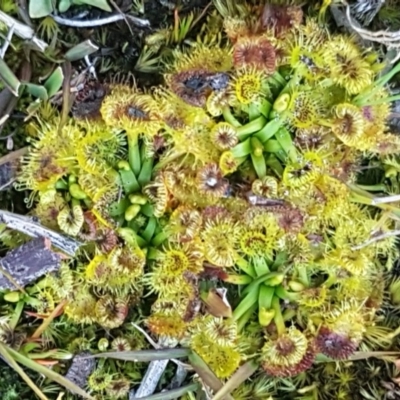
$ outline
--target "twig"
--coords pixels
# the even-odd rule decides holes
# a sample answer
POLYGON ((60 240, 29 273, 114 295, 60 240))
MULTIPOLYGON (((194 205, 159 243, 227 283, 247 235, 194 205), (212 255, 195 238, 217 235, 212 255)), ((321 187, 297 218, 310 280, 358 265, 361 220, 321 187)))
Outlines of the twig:
POLYGON ((151 345, 156 349, 160 349, 162 347, 152 339, 145 330, 135 323, 133 321, 132 324, 138 331, 142 333, 151 345))
POLYGON ((365 247, 376 242, 390 237, 400 235, 400 230, 395 230, 387 232, 386 232, 380 235, 375 236, 372 238, 356 246, 354 246, 350 249, 354 251, 356 250, 359 250, 365 247))
POLYGON ((43 321, 40 326, 36 329, 34 333, 32 334, 31 339, 36 339, 40 338, 40 337, 47 328, 52 321, 58 316, 59 316, 65 306, 67 302, 67 300, 62 300, 54 309, 49 316, 45 319, 43 321))
POLYGON ((11 40, 14 33, 15 27, 15 25, 11 25, 11 26, 8 31, 5 41, 1 49, 0 50, 0 58, 4 58, 5 55, 8 48, 11 43, 11 40))
MULTIPOLYGON (((148 341, 155 349, 160 349, 164 347, 154 341, 146 331, 138 325, 136 323, 132 322, 132 324, 137 330, 143 334, 148 341)), ((176 359, 172 359, 169 361, 173 362, 179 367, 185 368, 187 370, 192 369, 190 365, 182 362, 182 361, 176 359)))
POLYGON ((6 224, 10 229, 14 229, 27 235, 35 238, 39 237, 48 238, 54 246, 58 248, 67 254, 73 256, 81 245, 81 243, 72 238, 66 237, 43 226, 38 223, 34 222, 31 218, 13 213, 4 210, 0 210, 0 222, 6 224))
POLYGON ((116 10, 119 14, 123 15, 124 17, 125 22, 132 36, 133 36, 133 32, 130 25, 129 24, 126 16, 121 10, 118 6, 113 0, 109 0, 111 4, 116 10))
POLYGON ((14 33, 21 38, 25 40, 29 40, 36 46, 38 50, 43 51, 48 47, 48 44, 35 36, 35 33, 33 29, 27 25, 24 24, 13 18, 4 12, 0 11, 0 21, 2 22, 10 28, 14 25, 14 33))
POLYGON ((400 195, 391 195, 393 196, 377 197, 373 198, 371 202, 371 205, 375 205, 382 204, 391 203, 395 202, 400 201, 400 195))
POLYGON ((72 67, 70 61, 65 61, 62 67, 63 75, 64 73, 64 78, 62 88, 62 107, 61 118, 59 128, 58 127, 60 134, 63 127, 67 122, 68 117, 72 104, 70 93, 71 83, 70 81, 72 73, 72 67))
POLYGON ((13 178, 11 179, 7 182, 4 184, 0 186, 0 191, 4 191, 3 190, 8 187, 16 181, 16 178, 13 178))
POLYGON ((79 21, 71 19, 66 19, 56 15, 50 15, 58 24, 78 28, 88 28, 92 27, 101 26, 112 23, 122 20, 126 17, 132 21, 136 25, 140 27, 150 27, 150 20, 143 19, 126 14, 114 14, 108 17, 92 20, 79 21))
POLYGON ((136 399, 148 396, 154 393, 161 377, 166 369, 169 360, 161 360, 157 361, 151 361, 138 389, 135 395, 135 399, 136 399))
POLYGON ((0 141, 5 140, 7 140, 13 137, 18 131, 18 129, 14 129, 11 133, 5 136, 0 136, 0 141))
POLYGON ((87 54, 84 58, 84 60, 88 68, 88 72, 92 75, 95 80, 97 80, 97 76, 95 66, 95 61, 91 62, 89 57, 87 54))
MULTIPOLYGON (((150 362, 145 375, 142 380, 140 385, 136 392, 134 399, 136 399, 151 395, 155 391, 159 381, 165 370, 169 361, 173 361, 181 367, 187 368, 186 364, 170 359, 172 360, 162 360, 154 361, 150 362)), ((177 341, 172 342, 166 337, 164 337, 159 340, 159 343, 154 343, 154 341, 150 338, 149 342, 156 348, 173 347, 177 346, 177 341)), ((144 334, 147 339, 149 338, 147 334, 137 325, 133 323, 134 327, 144 334)))

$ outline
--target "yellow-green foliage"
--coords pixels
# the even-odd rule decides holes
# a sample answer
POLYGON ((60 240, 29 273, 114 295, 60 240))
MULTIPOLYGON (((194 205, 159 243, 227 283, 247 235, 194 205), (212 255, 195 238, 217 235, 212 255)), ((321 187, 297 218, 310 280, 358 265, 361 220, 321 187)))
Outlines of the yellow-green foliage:
MULTIPOLYGON (((385 330, 374 330, 385 297, 383 288, 384 260, 394 260, 397 252, 390 213, 399 211, 392 207, 369 208, 372 196, 356 188, 356 172, 364 157, 392 155, 400 151, 400 137, 388 132, 386 125, 392 99, 386 84, 400 66, 380 78, 377 56, 364 50, 350 36, 331 34, 311 19, 302 23, 300 10, 291 6, 284 23, 272 25, 266 20, 263 30, 251 16, 250 7, 247 16, 224 15, 225 39, 193 46, 188 50, 176 50, 162 86, 145 93, 135 87, 112 85, 101 107, 102 121, 70 121, 59 131, 56 119, 42 125, 18 179, 20 188, 32 191, 33 211, 43 223, 87 242, 83 252, 70 272, 65 265, 60 273, 69 279, 47 280, 56 300, 67 299, 66 315, 75 323, 98 324, 107 329, 119 328, 129 316, 128 309, 140 309, 142 293, 158 295, 147 318, 147 327, 154 335, 167 335, 191 345, 219 377, 229 377, 246 357, 258 355, 266 373, 285 378, 310 369, 317 351, 344 361, 361 345, 371 348, 378 343, 388 343, 385 330), (200 300, 211 289, 227 286, 233 314, 224 320, 216 307, 203 307, 200 300), (250 339, 255 319, 264 329, 265 339, 250 339)), ((91 389, 96 390, 103 371, 95 371, 90 378, 91 389)), ((255 384, 242 389, 242 393, 259 390, 255 384)))

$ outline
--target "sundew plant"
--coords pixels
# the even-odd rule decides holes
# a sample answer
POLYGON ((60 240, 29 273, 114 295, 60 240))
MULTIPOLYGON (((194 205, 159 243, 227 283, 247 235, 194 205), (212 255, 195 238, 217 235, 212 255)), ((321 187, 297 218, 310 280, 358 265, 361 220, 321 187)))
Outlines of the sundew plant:
MULTIPOLYGON (((366 364, 358 368, 354 356, 363 352, 398 350, 396 338, 399 321, 396 313, 400 288, 393 266, 399 255, 396 234, 400 210, 398 203, 381 201, 393 192, 391 186, 359 184, 360 175, 373 163, 383 173, 383 182, 395 182, 400 171, 400 137, 387 129, 393 99, 389 83, 400 70, 400 64, 386 65, 374 50, 361 47, 356 36, 331 32, 296 6, 257 6, 244 2, 215 2, 215 10, 192 46, 177 47, 167 61, 163 84, 147 90, 120 82, 109 83, 98 118, 72 118, 61 126, 58 111, 29 125, 32 143, 18 177, 17 188, 29 194, 30 213, 46 226, 83 242, 78 256, 64 261, 58 273, 46 275, 27 289, 31 300, 26 303, 34 313, 48 316, 61 301, 65 303, 64 313, 49 326, 47 346, 67 349, 70 353, 139 350, 149 345, 131 323, 139 322, 153 339, 166 338, 197 353, 221 381, 230 378, 240 366, 252 359, 258 366, 255 375, 230 394, 235 399, 380 399, 386 393, 376 368, 392 370, 390 366, 366 364)), ((143 365, 103 360, 87 379, 86 389, 100 399, 124 399, 143 374, 143 365)), ((12 244, 8 230, 2 235, 3 242, 12 244)))

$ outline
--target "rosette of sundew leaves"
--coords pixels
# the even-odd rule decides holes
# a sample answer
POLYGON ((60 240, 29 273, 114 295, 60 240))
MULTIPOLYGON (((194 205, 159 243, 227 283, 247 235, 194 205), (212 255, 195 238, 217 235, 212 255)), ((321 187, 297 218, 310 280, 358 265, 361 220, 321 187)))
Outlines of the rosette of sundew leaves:
MULTIPOLYGON (((271 361, 273 374, 295 374, 310 366, 316 346, 311 332, 302 333, 299 329, 286 330, 283 320, 296 320, 289 307, 282 315, 281 309, 287 302, 304 303, 306 319, 317 325, 318 318, 312 315, 330 304, 323 293, 338 284, 343 288, 351 287, 356 303, 367 293, 356 292, 353 280, 341 277, 339 272, 342 268, 352 275, 370 275, 376 261, 377 249, 363 250, 351 256, 352 249, 371 234, 371 229, 363 227, 363 220, 372 222, 371 215, 351 203, 350 193, 344 182, 355 182, 355 175, 345 164, 358 165, 357 151, 397 152, 398 138, 384 133, 384 125, 378 115, 385 110, 382 105, 394 99, 380 91, 398 69, 374 82, 374 78, 381 67, 373 56, 365 55, 354 42, 343 36, 332 37, 310 20, 306 25, 298 25, 284 35, 269 31, 250 36, 249 31, 256 27, 243 24, 233 40, 232 60, 229 64, 230 52, 223 48, 207 50, 202 47, 178 56, 167 81, 171 91, 188 104, 208 111, 216 119, 210 130, 212 143, 221 152, 219 166, 228 182, 234 172, 242 174, 249 155, 258 180, 250 173, 246 176, 254 193, 249 198, 252 206, 268 208, 277 214, 280 233, 272 247, 272 255, 289 252, 285 268, 271 272, 274 257, 270 257, 268 269, 262 274, 267 258, 251 266, 260 270, 259 274, 249 268, 243 276, 229 276, 222 279, 250 284, 236 312, 240 317, 259 303, 261 311, 269 310, 270 314, 264 314, 266 326, 269 318, 274 319, 277 337, 268 340, 263 351, 265 369, 271 361), (283 343, 294 346, 293 358, 270 359, 283 343), (385 145, 379 144, 370 134, 371 122, 385 145), (380 98, 374 103, 366 100, 379 94, 380 98), (344 226, 354 219, 352 232, 344 226), (265 282, 260 295, 258 286, 265 278, 265 282), (215 85, 223 75, 225 84, 215 85), (348 73, 350 66, 358 77, 348 73), (368 264, 362 264, 361 259, 370 260, 368 264), (343 248, 347 238, 349 248, 343 248)), ((318 339, 319 347, 328 353, 328 349, 321 344, 330 334, 336 341, 341 334, 346 338, 349 351, 360 343, 363 323, 368 324, 365 310, 338 305, 347 296, 340 292, 330 291, 330 296, 337 297, 332 313, 325 320, 326 328, 318 339), (351 314, 360 316, 361 325, 352 329, 349 324, 351 314), (341 318, 346 319, 346 329, 339 333, 337 323, 341 318)), ((240 266, 234 251, 240 251, 235 222, 241 229, 242 219, 235 217, 231 223, 211 222, 232 235, 229 241, 221 235, 220 255, 208 243, 206 231, 201 235, 207 261, 223 267, 240 266)), ((185 144, 176 133, 171 151, 176 158, 184 153, 185 144)), ((268 248, 268 230, 252 237, 249 248, 254 250, 256 238, 268 248)), ((378 245, 386 252, 394 252, 392 241, 378 245)), ((194 154, 194 142, 186 143, 187 153, 194 154)), ((221 178, 215 173, 208 181, 210 186, 221 178)), ((211 144, 208 156, 214 157, 211 144)), ((248 233, 243 226, 242 238, 248 233)), ((340 359, 343 354, 330 354, 340 359)), ((219 205, 230 203, 221 199, 219 205)), ((383 229, 390 229, 390 223, 383 229)))
POLYGON ((32 146, 27 156, 22 159, 23 168, 18 178, 17 188, 21 190, 30 189, 31 193, 27 201, 29 206, 35 201, 35 207, 32 213, 38 217, 45 225, 60 230, 69 235, 78 237, 84 234, 85 212, 89 211, 95 214, 100 223, 103 223, 102 212, 106 198, 113 198, 118 191, 119 174, 114 168, 121 154, 125 140, 121 133, 107 128, 101 123, 91 124, 91 129, 86 123, 76 124, 70 121, 59 131, 59 120, 56 116, 52 123, 41 123, 37 128, 40 132, 32 142, 32 146))
POLYGON ((384 130, 392 97, 385 85, 400 68, 396 66, 387 74, 377 79, 380 68, 376 55, 364 52, 352 39, 344 35, 331 35, 312 20, 301 25, 301 9, 293 8, 284 25, 279 19, 272 29, 266 17, 265 30, 260 30, 247 5, 241 4, 242 15, 225 15, 224 25, 228 40, 215 42, 208 48, 202 42, 185 51, 176 50, 163 86, 150 94, 129 86, 115 85, 104 100, 101 112, 106 125, 78 126, 71 121, 59 135, 53 127, 43 131, 26 162, 29 167, 21 176, 26 188, 39 195, 44 206, 58 199, 92 213, 96 223, 116 229, 126 244, 114 243, 108 251, 91 254, 91 261, 77 268, 77 275, 85 282, 66 309, 67 316, 78 323, 98 324, 107 329, 122 329, 127 313, 127 297, 139 295, 133 282, 141 277, 146 266, 144 285, 147 294, 158 294, 146 323, 149 330, 158 337, 167 336, 189 345, 223 378, 230 376, 247 357, 254 357, 268 375, 288 378, 310 369, 318 351, 336 360, 349 359, 360 345, 382 344, 387 334, 376 313, 384 304, 384 287, 373 284, 382 273, 381 258, 393 259, 397 253, 393 230, 394 222, 385 211, 399 212, 397 208, 380 205, 375 211, 355 203, 373 204, 369 194, 356 187, 356 171, 363 154, 389 154, 398 152, 399 139, 384 130), (234 312, 216 316, 199 306, 199 284, 202 280, 215 286, 226 285, 234 312), (156 165, 148 152, 148 142, 165 139, 165 149, 156 165), (135 279, 127 273, 126 261, 137 266, 135 279), (104 272, 115 268, 117 281, 110 281, 104 272), (127 154, 119 139, 126 136, 128 144, 127 154), (252 341, 255 324, 257 328, 257 340, 252 341), (119 134, 109 135, 112 128, 118 129, 119 134), (155 251, 142 249, 164 245, 155 251), (212 265, 213 272, 209 274, 205 265, 212 265))
POLYGON ((162 216, 157 209, 157 205, 152 205, 151 200, 157 193, 157 187, 152 197, 152 189, 149 185, 152 178, 155 159, 156 155, 152 152, 151 145, 139 140, 140 146, 139 159, 137 153, 135 156, 136 169, 140 172, 136 176, 128 161, 122 160, 118 162, 119 171, 123 193, 121 199, 111 204, 109 208, 109 216, 113 218, 119 228, 118 231, 120 235, 127 238, 129 236, 141 247, 147 247, 148 245, 159 246, 167 237, 162 228, 158 217, 162 216))
POLYGON ((233 315, 234 320, 238 321, 238 328, 239 330, 246 325, 253 314, 258 308, 258 320, 261 326, 268 326, 271 322, 275 313, 272 308, 272 302, 274 295, 280 291, 281 285, 284 278, 284 273, 276 271, 285 263, 286 253, 280 253, 271 264, 271 270, 268 266, 267 262, 263 259, 255 260, 255 266, 243 259, 237 262, 245 274, 234 275, 230 275, 224 279, 227 282, 244 285, 247 284, 241 292, 241 300, 234 310, 233 315))

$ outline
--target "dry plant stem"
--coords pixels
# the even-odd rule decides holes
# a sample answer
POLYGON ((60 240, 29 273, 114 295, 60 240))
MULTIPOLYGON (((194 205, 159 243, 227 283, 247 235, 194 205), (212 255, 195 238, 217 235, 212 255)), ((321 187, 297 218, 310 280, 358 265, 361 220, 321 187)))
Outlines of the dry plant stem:
POLYGON ((4 344, 0 342, 0 355, 5 359, 9 366, 15 370, 39 398, 42 400, 49 400, 36 385, 25 372, 17 363, 12 356, 7 350, 7 348, 4 344))
POLYGON ((76 252, 81 245, 81 243, 71 238, 66 237, 43 226, 38 223, 34 222, 31 218, 13 213, 4 210, 0 210, 0 222, 6 224, 10 229, 14 229, 27 235, 35 238, 38 237, 48 238, 54 246, 58 248, 70 256, 74 256, 76 252))
POLYGON ((379 197, 374 197, 371 203, 373 205, 383 204, 396 202, 400 201, 400 195, 391 195, 393 196, 379 197))
POLYGON ((109 0, 109 1, 111 4, 119 14, 123 15, 125 22, 132 36, 134 35, 134 34, 127 20, 127 17, 125 15, 118 6, 113 0, 109 0))
POLYGON ((138 325, 137 324, 132 322, 132 324, 138 331, 142 333, 151 345, 156 349, 160 349, 162 347, 152 339, 147 333, 147 332, 138 325))
POLYGON ((255 373, 259 366, 254 360, 250 360, 239 368, 224 385, 214 396, 211 400, 222 400, 225 396, 229 394, 238 387, 255 373))
POLYGON ((395 357, 400 355, 400 352, 396 351, 357 351, 347 359, 351 361, 364 360, 372 357, 380 359, 384 359, 384 357, 389 357, 393 356, 395 357))
MULTIPOLYGON (((62 68, 64 76, 63 85, 62 89, 57 92, 52 98, 51 101, 52 103, 58 105, 62 104, 62 116, 65 112, 66 114, 65 118, 67 118, 70 111, 70 108, 74 101, 76 95, 79 91, 83 90, 86 80, 87 73, 89 72, 89 68, 84 69, 80 74, 71 79, 72 74, 72 70, 71 63, 67 61, 63 63, 62 68), (69 97, 69 101, 64 100, 69 97), (64 111, 64 101, 66 109, 64 111), (70 82, 66 82, 69 78, 70 82), (69 93, 65 91, 68 89, 69 93)), ((25 122, 33 115, 29 115, 24 121, 25 122)))
POLYGON ((2 22, 10 28, 14 26, 14 33, 21 38, 25 40, 30 40, 35 46, 39 50, 43 52, 48 46, 48 44, 35 36, 35 33, 33 29, 27 25, 24 24, 13 18, 4 12, 0 11, 0 22, 2 22))
MULTIPOLYGON (((138 331, 142 333, 150 344, 156 349, 160 349, 163 347, 162 346, 153 340, 150 336, 145 330, 135 323, 132 322, 132 324, 138 331)), ((182 361, 175 359, 170 359, 171 362, 175 363, 178 367, 183 368, 186 370, 190 370, 192 369, 190 365, 182 362, 182 361)))
POLYGON ((97 75, 95 67, 95 61, 91 62, 89 57, 88 55, 84 57, 84 60, 88 68, 88 72, 92 75, 95 80, 98 80, 97 75))
POLYGON ((4 184, 0 186, 0 191, 2 191, 7 188, 9 188, 9 186, 13 184, 16 180, 16 178, 13 178, 11 179, 7 182, 4 184))
POLYGON ((112 23, 114 23, 127 18, 136 25, 143 28, 150 26, 150 22, 147 20, 139 18, 126 14, 115 14, 108 17, 94 20, 76 21, 78 20, 67 19, 54 15, 50 15, 58 24, 78 28, 86 28, 106 25, 112 23))
MULTIPOLYGON (((137 391, 136 390, 135 398, 141 398, 150 395, 154 393, 159 382, 170 360, 159 360, 150 362, 144 377, 137 391)), ((159 343, 157 344, 160 348, 169 347, 176 347, 177 343, 176 341, 171 342, 167 337, 159 338, 159 343)))
POLYGON ((63 309, 67 302, 65 299, 58 304, 47 318, 43 320, 42 324, 39 326, 33 334, 31 338, 34 339, 40 338, 42 334, 47 328, 52 321, 57 317, 62 309, 63 309))
POLYGON ((72 73, 72 67, 70 61, 65 61, 62 68, 64 75, 63 85, 62 90, 62 109, 61 118, 59 126, 59 133, 62 129, 65 124, 66 124, 70 110, 71 110, 72 102, 70 91, 71 87, 71 83, 70 81, 72 73))
POLYGON ((396 230, 392 231, 386 232, 380 235, 378 235, 358 245, 351 248, 351 250, 356 251, 354 250, 359 250, 369 245, 381 240, 394 236, 400 235, 400 230, 396 230))
POLYGON ((4 58, 5 55, 8 48, 11 43, 11 40, 14 33, 15 27, 15 25, 12 25, 9 29, 4 43, 0 51, 0 58, 4 58))
POLYGON ((135 395, 135 398, 141 398, 150 395, 154 393, 161 377, 166 369, 169 360, 161 360, 155 361, 150 362, 145 375, 135 395))

